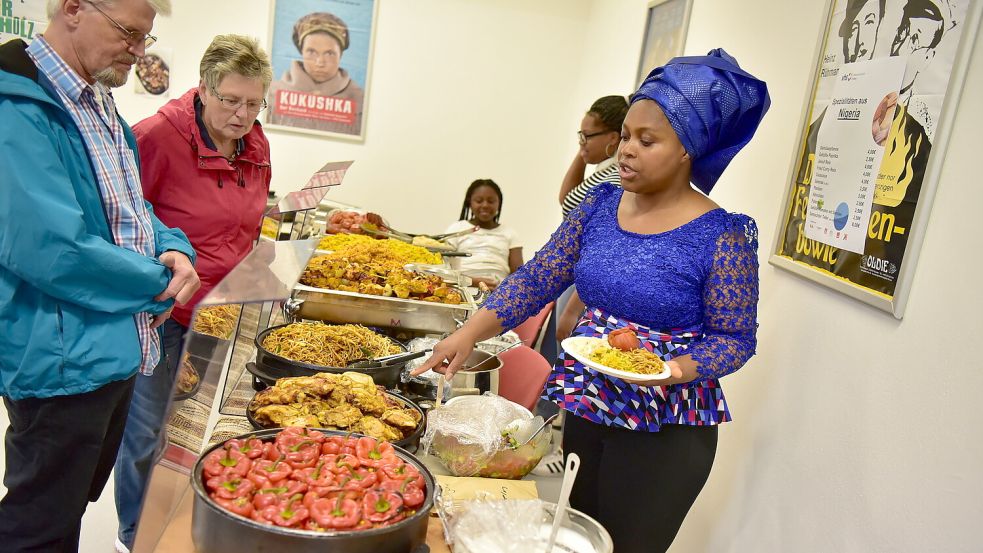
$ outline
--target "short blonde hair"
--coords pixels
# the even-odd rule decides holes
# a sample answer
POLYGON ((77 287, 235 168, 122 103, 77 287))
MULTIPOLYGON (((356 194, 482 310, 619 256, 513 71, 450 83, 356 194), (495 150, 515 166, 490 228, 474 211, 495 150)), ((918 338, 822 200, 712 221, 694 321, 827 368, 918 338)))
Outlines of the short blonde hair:
POLYGON ((266 52, 261 48, 257 39, 241 35, 229 34, 216 36, 206 50, 200 62, 200 76, 205 85, 214 90, 225 77, 231 74, 238 74, 248 78, 259 78, 263 84, 264 94, 268 89, 273 77, 270 59, 266 52))
MULTIPOLYGON (((155 13, 166 16, 171 15, 171 0, 147 0, 148 4, 154 9, 155 13)), ((64 3, 65 0, 48 0, 46 8, 47 10, 47 17, 51 20, 64 3)), ((111 4, 115 2, 115 0, 93 0, 105 4, 111 4)))

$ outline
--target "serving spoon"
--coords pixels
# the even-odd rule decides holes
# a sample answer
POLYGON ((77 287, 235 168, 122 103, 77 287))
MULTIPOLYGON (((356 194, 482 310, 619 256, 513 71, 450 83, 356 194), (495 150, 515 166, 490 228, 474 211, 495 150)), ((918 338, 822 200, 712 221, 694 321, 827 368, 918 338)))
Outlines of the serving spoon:
POLYGON ((556 505, 553 522, 546 550, 547 553, 552 552, 554 547, 556 538, 568 505, 569 497, 580 466, 580 461, 579 456, 575 453, 568 453, 559 498, 556 505))
POLYGON ((542 425, 528 438, 521 444, 517 445, 515 449, 517 449, 531 442, 548 426, 559 416, 559 413, 555 413, 546 419, 542 425))

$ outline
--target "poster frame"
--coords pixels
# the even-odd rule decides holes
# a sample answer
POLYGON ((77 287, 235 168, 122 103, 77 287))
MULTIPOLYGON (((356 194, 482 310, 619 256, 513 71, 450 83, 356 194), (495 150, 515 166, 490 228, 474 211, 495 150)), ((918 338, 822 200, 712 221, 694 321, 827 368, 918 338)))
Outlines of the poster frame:
MULTIPOLYGON (((371 28, 370 28, 365 80, 363 87, 363 110, 359 134, 351 134, 318 130, 272 123, 268 123, 273 108, 270 100, 270 107, 260 116, 264 130, 271 130, 309 136, 316 136, 356 143, 364 143, 369 113, 368 108, 372 81, 376 38, 378 27, 378 16, 380 0, 372 0, 371 28)), ((273 59, 276 21, 276 8, 278 0, 270 0, 268 22, 268 53, 273 59)), ((280 75, 274 74, 272 79, 277 80, 280 75)))
POLYGON ((980 24, 983 1, 969 0, 965 20, 962 39, 956 51, 932 149, 924 174, 921 191, 916 205, 893 296, 856 284, 827 271, 780 254, 785 237, 785 228, 790 216, 802 146, 809 132, 810 118, 819 84, 823 57, 832 29, 833 10, 837 0, 826 0, 823 23, 812 57, 814 64, 801 111, 798 131, 786 178, 783 182, 783 198, 768 262, 772 265, 812 281, 891 314, 897 319, 902 319, 911 290, 922 243, 928 226, 932 206, 946 157, 947 147, 980 24))
MULTIPOLYGON (((654 68, 645 68, 646 49, 649 45, 647 43, 654 12, 661 6, 673 0, 649 0, 646 11, 646 21, 643 33, 636 74, 636 88, 639 87, 647 75, 654 68)), ((677 50, 670 58, 680 56, 685 52, 685 48, 689 27, 693 5, 693 0, 681 0, 684 4, 684 13, 682 21, 680 22, 681 36, 680 43, 677 50)))

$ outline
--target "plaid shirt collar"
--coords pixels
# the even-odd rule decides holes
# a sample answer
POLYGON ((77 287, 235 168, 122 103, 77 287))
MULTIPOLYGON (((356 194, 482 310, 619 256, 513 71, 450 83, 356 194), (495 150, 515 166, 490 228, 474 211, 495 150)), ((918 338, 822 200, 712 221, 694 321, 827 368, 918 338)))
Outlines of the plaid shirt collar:
POLYGON ((42 36, 38 36, 27 48, 27 52, 39 68, 57 88, 63 91, 74 103, 81 103, 81 99, 85 91, 88 90, 95 95, 94 87, 101 87, 100 92, 104 94, 109 94, 109 90, 100 83, 89 84, 73 69, 63 59, 42 36))

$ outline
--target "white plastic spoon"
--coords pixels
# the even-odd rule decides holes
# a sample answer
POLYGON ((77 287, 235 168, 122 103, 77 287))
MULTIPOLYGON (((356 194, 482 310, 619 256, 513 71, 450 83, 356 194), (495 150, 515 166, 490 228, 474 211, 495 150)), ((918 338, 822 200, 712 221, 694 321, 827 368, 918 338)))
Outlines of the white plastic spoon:
POLYGON ((567 456, 563 480, 561 486, 559 498, 555 508, 553 524, 547 545, 546 552, 551 553, 553 549, 558 532, 563 519, 571 491, 579 469, 580 461, 579 456, 575 453, 568 453, 567 456))

